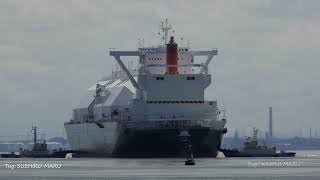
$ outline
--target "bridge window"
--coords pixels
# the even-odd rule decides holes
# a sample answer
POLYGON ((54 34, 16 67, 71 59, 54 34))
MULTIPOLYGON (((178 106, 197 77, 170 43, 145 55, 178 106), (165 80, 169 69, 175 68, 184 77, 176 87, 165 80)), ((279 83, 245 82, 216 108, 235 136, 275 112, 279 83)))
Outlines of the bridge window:
POLYGON ((164 80, 164 77, 156 77, 156 80, 164 80))
POLYGON ((195 80, 195 77, 187 77, 187 80, 195 80))

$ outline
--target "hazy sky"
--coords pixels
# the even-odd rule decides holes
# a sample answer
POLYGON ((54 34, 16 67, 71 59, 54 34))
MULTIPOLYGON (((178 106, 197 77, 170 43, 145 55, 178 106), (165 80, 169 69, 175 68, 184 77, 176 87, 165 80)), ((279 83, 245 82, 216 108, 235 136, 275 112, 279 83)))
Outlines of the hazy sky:
POLYGON ((72 108, 78 104, 85 90, 104 75, 108 74, 115 62, 108 54, 108 48, 133 50, 137 48, 138 38, 144 37, 146 44, 154 44, 158 30, 159 22, 166 18, 173 24, 176 34, 190 41, 193 50, 219 48, 219 54, 210 67, 213 77, 213 85, 208 90, 209 96, 218 99, 221 106, 227 110, 228 120, 227 125, 231 133, 234 128, 246 129, 255 126, 263 130, 267 128, 267 108, 272 105, 274 109, 275 132, 296 133, 303 127, 306 135, 309 127, 320 130, 319 114, 320 110, 320 74, 319 70, 320 44, 320 0, 270 0, 172 1, 130 1, 78 0, 0 0, 0 136, 24 134, 30 131, 31 125, 38 125, 41 132, 47 132, 49 136, 60 135, 63 131, 63 123, 71 118, 72 108))

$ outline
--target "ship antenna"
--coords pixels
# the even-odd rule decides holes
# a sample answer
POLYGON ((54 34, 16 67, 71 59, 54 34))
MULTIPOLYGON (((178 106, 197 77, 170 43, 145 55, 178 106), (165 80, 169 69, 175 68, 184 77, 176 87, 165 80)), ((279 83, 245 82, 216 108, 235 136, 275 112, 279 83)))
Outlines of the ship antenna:
POLYGON ((257 140, 257 136, 258 130, 255 126, 253 129, 253 140, 256 141, 257 140))
POLYGON ((184 41, 184 38, 182 37, 180 39, 182 45, 184 41))
POLYGON ((138 48, 142 48, 142 43, 140 38, 136 39, 138 40, 138 48))
POLYGON ((140 48, 144 48, 144 38, 138 38, 138 47, 140 48))
POLYGON ((165 22, 161 22, 161 29, 163 33, 163 35, 162 39, 164 40, 166 46, 169 32, 172 28, 172 26, 168 24, 168 19, 166 19, 165 22))
POLYGON ((145 40, 143 36, 142 41, 142 46, 144 49, 145 45, 145 40))
POLYGON ((33 149, 37 148, 36 147, 37 137, 37 127, 36 126, 32 126, 32 130, 34 137, 33 142, 34 140, 33 149))

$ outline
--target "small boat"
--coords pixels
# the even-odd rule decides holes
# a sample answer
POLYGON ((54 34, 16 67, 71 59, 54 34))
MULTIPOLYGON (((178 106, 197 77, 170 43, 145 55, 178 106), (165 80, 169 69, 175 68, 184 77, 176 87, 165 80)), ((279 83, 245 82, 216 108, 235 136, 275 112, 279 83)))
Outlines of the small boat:
POLYGON ((296 153, 294 152, 287 152, 283 150, 279 151, 278 153, 275 147, 271 147, 258 145, 257 137, 258 129, 254 128, 253 131, 253 137, 247 137, 245 141, 244 142, 244 147, 239 150, 240 149, 220 149, 220 150, 225 156, 226 157, 294 157, 296 153))
POLYGON ((32 150, 20 148, 20 157, 35 158, 65 158, 66 154, 69 153, 73 153, 71 152, 73 151, 60 149, 56 150, 51 150, 53 151, 48 150, 46 141, 45 139, 42 143, 38 142, 37 141, 37 127, 33 125, 32 130, 34 137, 33 147, 32 150))
POLYGON ((276 157, 293 157, 297 154, 294 152, 287 152, 283 150, 281 150, 279 154, 278 152, 276 157))
POLYGON ((57 150, 51 150, 53 151, 48 150, 46 141, 45 139, 42 143, 38 142, 37 141, 37 127, 33 126, 32 129, 33 134, 34 136, 33 143, 33 147, 31 150, 27 149, 20 148, 19 154, 14 153, 16 152, 12 152, 9 154, 1 154, 1 158, 65 158, 66 154, 69 153, 74 153, 74 151, 70 150, 65 150, 61 149, 57 150))
POLYGON ((11 152, 8 154, 1 154, 1 158, 18 158, 21 157, 14 152, 11 152))

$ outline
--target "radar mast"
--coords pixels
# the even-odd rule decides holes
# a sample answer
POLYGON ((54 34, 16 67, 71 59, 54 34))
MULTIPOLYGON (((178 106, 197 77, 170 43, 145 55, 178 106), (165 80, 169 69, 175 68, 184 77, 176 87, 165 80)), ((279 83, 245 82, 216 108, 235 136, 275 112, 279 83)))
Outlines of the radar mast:
POLYGON ((169 32, 172 28, 173 27, 169 24, 168 23, 168 19, 167 19, 163 22, 161 22, 161 27, 160 27, 163 33, 162 38, 163 41, 164 39, 164 45, 168 44, 167 43, 169 32))

